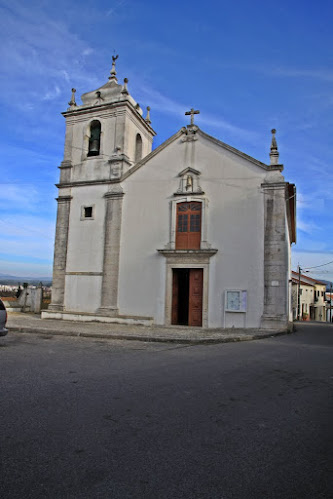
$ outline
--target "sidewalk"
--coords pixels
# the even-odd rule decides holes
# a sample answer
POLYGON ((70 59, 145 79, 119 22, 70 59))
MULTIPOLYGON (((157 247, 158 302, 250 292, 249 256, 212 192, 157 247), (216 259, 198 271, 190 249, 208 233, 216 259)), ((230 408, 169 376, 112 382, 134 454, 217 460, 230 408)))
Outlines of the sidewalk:
POLYGON ((165 327, 167 326, 149 326, 129 325, 92 322, 87 323, 61 320, 43 319, 38 315, 27 313, 14 313, 8 313, 8 319, 7 326, 9 333, 13 332, 34 333, 50 335, 78 336, 83 337, 111 339, 118 339, 142 341, 168 342, 190 344, 228 343, 226 342, 246 341, 271 337, 287 333, 279 331, 265 331, 257 329, 214 329, 192 328, 177 326, 165 327))

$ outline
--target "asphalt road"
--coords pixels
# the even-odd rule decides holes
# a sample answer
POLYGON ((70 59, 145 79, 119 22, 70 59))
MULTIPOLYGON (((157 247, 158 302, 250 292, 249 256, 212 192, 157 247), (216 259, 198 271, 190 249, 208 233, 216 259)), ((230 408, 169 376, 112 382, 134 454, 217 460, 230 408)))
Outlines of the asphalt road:
POLYGON ((0 498, 5 499, 73 498, 224 499, 316 499, 332 497, 333 429, 333 326, 302 324, 295 334, 256 341, 215 345, 186 346, 126 341, 110 341, 15 333, 0 339, 0 414, 1 418, 0 453, 0 498))

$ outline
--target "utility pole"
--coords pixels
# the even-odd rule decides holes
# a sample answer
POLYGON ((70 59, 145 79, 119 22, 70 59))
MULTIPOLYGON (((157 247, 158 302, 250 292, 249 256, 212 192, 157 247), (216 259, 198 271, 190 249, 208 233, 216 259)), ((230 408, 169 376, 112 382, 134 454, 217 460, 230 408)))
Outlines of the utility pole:
POLYGON ((332 282, 330 282, 330 324, 332 321, 332 282))
POLYGON ((298 292, 297 299, 298 297, 297 308, 297 319, 299 322, 300 318, 300 297, 301 279, 301 268, 302 267, 298 266, 298 292))

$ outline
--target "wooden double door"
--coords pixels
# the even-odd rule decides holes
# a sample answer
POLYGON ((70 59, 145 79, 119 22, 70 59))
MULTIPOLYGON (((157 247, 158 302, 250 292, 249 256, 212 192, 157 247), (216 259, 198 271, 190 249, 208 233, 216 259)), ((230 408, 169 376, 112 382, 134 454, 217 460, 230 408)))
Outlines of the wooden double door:
POLYGON ((179 269, 173 269, 172 296, 172 325, 184 325, 202 327, 202 311, 203 289, 203 268, 181 268, 179 269))

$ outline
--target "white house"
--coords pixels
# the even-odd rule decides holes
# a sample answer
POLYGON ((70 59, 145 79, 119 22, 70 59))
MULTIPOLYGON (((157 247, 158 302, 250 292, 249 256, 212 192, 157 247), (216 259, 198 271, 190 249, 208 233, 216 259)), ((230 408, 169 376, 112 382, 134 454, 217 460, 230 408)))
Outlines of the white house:
POLYGON ((155 133, 151 125, 149 107, 144 119, 141 108, 129 94, 126 77, 123 85, 117 83, 114 57, 109 81, 97 90, 82 95, 82 105, 76 104, 74 88, 68 110, 63 113, 66 119, 66 133, 64 159, 60 166, 60 175, 54 263, 52 303, 42 317, 167 325, 181 325, 210 327, 287 328, 292 318, 290 268, 290 248, 295 239, 295 186, 285 181, 273 129, 269 165, 265 164, 205 133, 193 122, 197 111, 189 110, 190 122, 153 151, 152 144, 155 133))
POLYGON ((295 319, 299 316, 300 319, 312 320, 324 322, 327 320, 327 313, 328 305, 326 299, 326 283, 303 274, 299 274, 299 272, 292 271, 291 273, 293 293, 293 314, 295 319))

